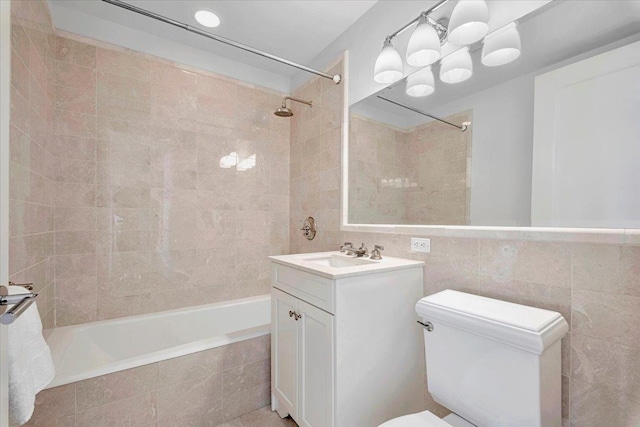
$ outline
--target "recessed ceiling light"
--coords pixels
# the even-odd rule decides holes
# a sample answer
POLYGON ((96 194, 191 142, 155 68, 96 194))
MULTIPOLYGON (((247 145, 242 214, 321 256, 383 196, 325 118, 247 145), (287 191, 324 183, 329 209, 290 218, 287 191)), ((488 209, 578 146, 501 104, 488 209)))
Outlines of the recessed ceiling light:
POLYGON ((211 11, 207 10, 199 10, 195 12, 194 16, 197 22, 206 27, 212 28, 220 26, 220 18, 216 14, 211 11))

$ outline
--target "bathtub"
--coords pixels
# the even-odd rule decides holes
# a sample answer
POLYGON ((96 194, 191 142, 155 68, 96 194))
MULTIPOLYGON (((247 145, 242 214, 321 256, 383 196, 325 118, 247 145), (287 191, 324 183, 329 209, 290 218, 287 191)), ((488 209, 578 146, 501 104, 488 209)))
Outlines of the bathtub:
POLYGON ((270 295, 237 300, 163 312, 52 329, 45 338, 51 350, 56 372, 55 378, 46 388, 51 388, 103 375, 197 352, 253 338, 270 333, 270 295))

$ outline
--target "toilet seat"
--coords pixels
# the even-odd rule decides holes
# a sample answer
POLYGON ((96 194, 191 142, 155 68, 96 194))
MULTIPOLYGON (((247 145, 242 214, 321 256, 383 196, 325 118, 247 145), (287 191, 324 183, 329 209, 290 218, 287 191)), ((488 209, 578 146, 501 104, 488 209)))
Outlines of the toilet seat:
POLYGON ((452 427, 451 425, 429 411, 424 411, 419 413, 411 414, 392 419, 380 425, 379 427, 452 427))
POLYGON ((475 427, 473 424, 453 413, 450 414, 443 419, 438 417, 429 411, 424 411, 419 413, 411 414, 395 418, 380 425, 379 427, 475 427))

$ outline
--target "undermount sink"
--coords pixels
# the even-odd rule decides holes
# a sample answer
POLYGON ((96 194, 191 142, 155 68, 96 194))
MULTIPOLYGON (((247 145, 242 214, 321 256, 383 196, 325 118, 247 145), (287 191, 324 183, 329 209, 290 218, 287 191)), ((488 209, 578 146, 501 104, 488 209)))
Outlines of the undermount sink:
POLYGON ((350 267, 375 263, 376 262, 367 259, 359 258, 350 258, 343 256, 331 255, 331 256, 300 258, 301 260, 318 264, 331 267, 338 268, 350 267))

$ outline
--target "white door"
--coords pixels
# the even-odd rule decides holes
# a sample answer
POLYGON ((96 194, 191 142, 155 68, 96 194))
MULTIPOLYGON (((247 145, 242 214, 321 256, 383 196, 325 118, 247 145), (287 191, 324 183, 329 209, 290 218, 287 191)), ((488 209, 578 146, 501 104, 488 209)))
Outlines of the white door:
POLYGON ((293 313, 297 313, 299 300, 277 289, 272 288, 272 373, 272 390, 277 402, 274 409, 278 411, 279 415, 284 417, 288 414, 295 418, 297 414, 298 377, 297 373, 298 367, 298 323, 293 313))
MULTIPOLYGON (((0 0, 0 7, 0 284, 4 285, 8 284, 8 253, 9 245, 8 241, 9 229, 8 219, 9 183, 9 131, 10 109, 10 63, 11 57, 10 34, 10 0, 0 0)), ((0 427, 8 427, 8 376, 7 353, 7 327, 0 325, 0 427)))
POLYGON ((534 131, 532 197, 532 225, 557 227, 640 228, 640 167, 640 122, 637 115, 640 110, 640 42, 636 42, 554 70, 536 77, 535 83, 534 131))
POLYGON ((300 360, 299 373, 300 395, 298 424, 303 427, 330 427, 334 425, 334 362, 333 353, 334 331, 334 316, 300 300, 298 313, 303 316, 299 318, 300 360))

